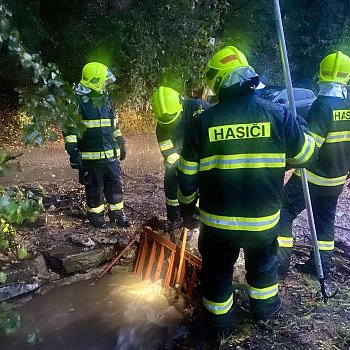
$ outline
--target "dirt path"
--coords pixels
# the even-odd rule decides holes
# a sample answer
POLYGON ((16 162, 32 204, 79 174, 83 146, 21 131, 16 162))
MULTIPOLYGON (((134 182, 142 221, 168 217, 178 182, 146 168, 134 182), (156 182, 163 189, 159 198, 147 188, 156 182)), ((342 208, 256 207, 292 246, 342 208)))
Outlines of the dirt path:
MULTIPOLYGON (((0 184, 7 185, 31 184, 35 183, 56 182, 65 187, 66 180, 75 180, 77 177, 77 171, 70 168, 69 163, 69 159, 62 143, 50 143, 41 148, 28 147, 23 150, 18 147, 10 147, 11 154, 18 154, 23 153, 23 155, 17 158, 19 162, 13 167, 21 170, 15 171, 0 178, 0 184)), ((155 135, 149 135, 149 136, 126 138, 127 157, 122 163, 122 168, 125 173, 134 176, 139 176, 151 173, 161 173, 163 170, 162 161, 155 135)))

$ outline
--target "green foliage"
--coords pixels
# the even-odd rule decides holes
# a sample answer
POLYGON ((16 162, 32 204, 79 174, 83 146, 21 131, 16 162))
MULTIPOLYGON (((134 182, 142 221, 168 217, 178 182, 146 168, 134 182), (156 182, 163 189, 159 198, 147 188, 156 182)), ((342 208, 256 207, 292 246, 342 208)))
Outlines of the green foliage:
POLYGON ((10 305, 6 303, 2 303, 1 305, 0 303, 0 331, 4 332, 6 334, 11 334, 15 332, 21 325, 21 320, 20 315, 16 314, 12 309, 10 305))
MULTIPOLYGON (((46 139, 46 129, 52 124, 57 125, 64 131, 73 127, 78 131, 80 137, 84 129, 78 110, 74 91, 70 85, 64 80, 57 66, 51 63, 45 65, 39 54, 29 54, 26 50, 20 39, 18 31, 11 27, 10 19, 12 15, 2 4, 0 7, 0 16, 1 29, 0 38, 2 43, 6 41, 8 49, 21 63, 23 69, 30 71, 33 85, 28 89, 19 89, 20 100, 24 113, 31 119, 31 123, 25 126, 25 142, 42 146, 46 139)), ((57 137, 52 131, 47 138, 54 141, 57 137)))
MULTIPOLYGON (((18 188, 5 189, 0 187, 0 251, 4 252, 8 250, 14 242, 16 232, 15 227, 26 221, 32 222, 36 220, 38 213, 44 210, 41 197, 33 194, 30 190, 26 191, 18 188)), ((21 260, 27 257, 27 253, 25 247, 17 247, 17 257, 21 260)))

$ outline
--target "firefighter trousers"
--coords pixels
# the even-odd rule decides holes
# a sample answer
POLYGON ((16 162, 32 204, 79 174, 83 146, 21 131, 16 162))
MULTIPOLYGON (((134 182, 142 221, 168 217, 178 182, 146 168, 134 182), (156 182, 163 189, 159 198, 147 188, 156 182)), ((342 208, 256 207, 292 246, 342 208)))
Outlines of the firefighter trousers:
POLYGON ((177 175, 177 166, 172 166, 174 167, 165 168, 164 181, 164 190, 166 199, 167 221, 173 221, 180 218, 180 209, 178 200, 177 195, 178 182, 177 175))
MULTIPOLYGON (((309 184, 309 188, 313 211, 317 237, 324 274, 328 274, 331 266, 332 255, 334 247, 334 225, 336 208, 339 195, 339 191, 335 192, 332 188, 328 189, 320 186, 309 184)), ((292 224, 297 215, 305 209, 305 203, 302 185, 301 178, 293 174, 285 186, 280 220, 279 225, 279 235, 278 240, 279 246, 278 250, 279 270, 281 275, 285 275, 289 269, 290 261, 293 245, 292 224)), ((311 251, 310 263, 314 265, 313 254, 311 251)))
POLYGON ((86 200, 87 202, 89 217, 98 216, 104 216, 104 198, 109 205, 109 213, 119 211, 123 209, 123 200, 122 179, 119 161, 116 160, 111 162, 99 163, 95 165, 87 167, 80 171, 79 178, 81 184, 85 185, 86 200))
POLYGON ((229 231, 201 225, 198 245, 202 258, 201 280, 203 291, 203 304, 208 316, 210 325, 219 331, 224 331, 232 326, 234 321, 233 304, 233 289, 232 282, 234 265, 238 258, 241 246, 243 248, 245 256, 246 278, 252 314, 257 319, 264 319, 269 317, 279 306, 277 271, 278 264, 276 255, 277 241, 277 229, 257 232, 247 231, 229 231))

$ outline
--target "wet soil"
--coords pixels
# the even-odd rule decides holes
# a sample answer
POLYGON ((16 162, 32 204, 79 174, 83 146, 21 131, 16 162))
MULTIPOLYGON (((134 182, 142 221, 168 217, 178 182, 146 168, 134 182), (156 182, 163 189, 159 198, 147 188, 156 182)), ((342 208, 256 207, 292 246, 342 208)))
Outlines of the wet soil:
MULTIPOLYGON (((49 221, 45 227, 19 228, 18 239, 27 247, 30 257, 36 256, 46 249, 63 243, 72 244, 69 238, 72 233, 81 233, 100 243, 108 243, 117 237, 125 244, 142 230, 142 226, 154 217, 165 220, 165 212, 162 161, 154 135, 148 136, 127 138, 128 157, 122 163, 124 176, 125 210, 134 223, 131 229, 122 229, 112 226, 105 230, 95 230, 90 227, 85 216, 84 188, 78 184, 76 171, 70 169, 62 143, 51 144, 41 148, 29 148, 24 150, 20 159, 22 172, 16 172, 1 178, 1 184, 6 186, 25 185, 31 188, 42 187, 45 191, 44 203, 49 221)), ((319 284, 315 279, 299 274, 293 267, 286 280, 280 282, 280 292, 283 303, 283 308, 279 315, 267 325, 257 325, 251 320, 245 287, 239 285, 236 292, 237 326, 234 336, 224 340, 220 346, 195 332, 188 333, 186 339, 176 340, 171 349, 259 349, 263 350, 272 349, 324 349, 345 350, 350 348, 350 191, 346 186, 337 207, 335 265, 331 275, 327 282, 327 287, 331 290, 339 289, 338 295, 327 304, 323 304, 319 291, 319 284)), ((311 244, 306 215, 302 213, 294 224, 296 239, 292 265, 306 260, 311 244)), ((234 280, 244 284, 244 264, 241 260, 234 280)), ((10 262, 14 257, 2 255, 1 260, 10 262)), ((9 147, 12 152, 23 152, 15 145, 9 147)), ((53 345, 52 349, 64 349, 53 345)), ((103 322, 102 315, 97 322, 103 322)), ((88 346, 84 349, 96 349, 88 346)), ((53 309, 50 313, 58 312, 53 309)), ((78 328, 79 322, 74 325, 78 328)))

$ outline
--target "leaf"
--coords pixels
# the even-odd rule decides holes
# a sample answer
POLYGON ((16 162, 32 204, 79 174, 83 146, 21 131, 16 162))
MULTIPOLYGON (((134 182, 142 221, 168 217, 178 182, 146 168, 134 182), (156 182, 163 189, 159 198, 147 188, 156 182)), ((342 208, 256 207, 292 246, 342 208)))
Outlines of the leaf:
POLYGON ((18 250, 17 255, 18 259, 22 260, 26 258, 28 254, 26 248, 24 247, 20 247, 18 250))
POLYGON ((55 132, 51 131, 49 135, 49 139, 52 143, 53 142, 57 141, 57 134, 55 132))
POLYGON ((5 282, 6 284, 7 279, 7 275, 2 271, 0 271, 0 283, 4 284, 5 282))

